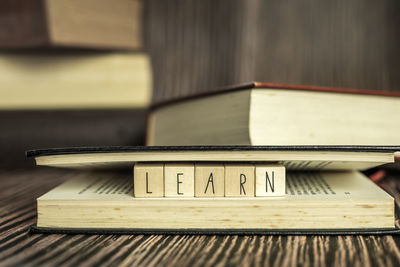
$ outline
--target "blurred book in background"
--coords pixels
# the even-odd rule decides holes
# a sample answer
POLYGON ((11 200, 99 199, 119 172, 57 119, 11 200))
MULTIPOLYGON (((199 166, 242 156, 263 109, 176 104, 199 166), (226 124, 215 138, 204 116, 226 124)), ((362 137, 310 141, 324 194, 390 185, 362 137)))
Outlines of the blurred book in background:
POLYGON ((142 2, 133 0, 102 1, 82 0, 52 0, 18 1, 1 1, 0 6, 0 73, 0 123, 2 127, 0 134, 0 167, 16 167, 33 163, 25 160, 25 151, 34 148, 76 146, 140 145, 144 143, 144 136, 146 120, 146 110, 151 100, 152 73, 149 56, 143 51, 142 28, 142 2))
POLYGON ((79 47, 115 49, 138 49, 143 46, 142 33, 142 1, 138 0, 17 0, 1 0, 0 5, 0 48, 31 47, 79 47))
POLYGON ((147 54, 139 52, 112 52, 70 51, 26 52, 21 51, 17 52, 0 53, 0 86, 2 94, 0 105, 1 109, 78 109, 146 108, 151 101, 151 77, 150 60, 147 54))

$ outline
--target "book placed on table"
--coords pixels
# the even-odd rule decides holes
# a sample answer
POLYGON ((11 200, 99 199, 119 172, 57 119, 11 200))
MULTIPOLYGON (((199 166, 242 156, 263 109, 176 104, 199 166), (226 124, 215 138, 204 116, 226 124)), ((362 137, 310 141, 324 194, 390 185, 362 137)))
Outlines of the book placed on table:
POLYGON ((143 47, 142 26, 143 3, 139 0, 115 0, 111 1, 105 0, 2 0, 0 4, 0 48, 55 47, 81 47, 103 49, 139 49, 143 47))
POLYGON ((147 145, 396 145, 400 144, 400 123, 396 116, 400 102, 400 93, 351 89, 288 85, 254 82, 208 93, 174 100, 154 106, 150 113, 148 122, 147 145))
POLYGON ((350 230, 371 233, 395 231, 394 199, 358 171, 394 161, 394 153, 400 147, 346 146, 286 146, 282 147, 252 146, 195 146, 191 147, 112 147, 47 149, 28 152, 28 156, 35 158, 37 165, 58 167, 89 168, 93 172, 84 172, 38 199, 38 229, 42 231, 63 231, 82 232, 86 231, 169 232, 257 232, 262 233, 279 230, 309 232, 313 230, 346 232, 350 230), (263 172, 257 173, 256 169, 266 163, 284 165, 287 170, 285 188, 286 194, 279 196, 262 196, 257 194, 257 188, 271 190, 271 169, 267 169, 268 177, 263 172), (265 183, 261 185, 256 180, 261 177, 265 183), (115 172, 116 166, 125 172, 115 172), (131 175, 136 164, 135 175, 131 175), (236 195, 230 193, 236 188, 236 195), (196 170, 197 165, 204 169, 196 170), (106 172, 105 168, 115 170, 106 172), (233 171, 226 169, 233 166, 233 171))

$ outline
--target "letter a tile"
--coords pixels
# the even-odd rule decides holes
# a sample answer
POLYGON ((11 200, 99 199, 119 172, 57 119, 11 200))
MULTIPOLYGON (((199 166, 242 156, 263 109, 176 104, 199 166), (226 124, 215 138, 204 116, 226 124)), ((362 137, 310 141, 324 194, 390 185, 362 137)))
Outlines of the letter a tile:
POLYGON ((224 191, 224 164, 195 164, 195 197, 223 197, 225 192, 224 191))

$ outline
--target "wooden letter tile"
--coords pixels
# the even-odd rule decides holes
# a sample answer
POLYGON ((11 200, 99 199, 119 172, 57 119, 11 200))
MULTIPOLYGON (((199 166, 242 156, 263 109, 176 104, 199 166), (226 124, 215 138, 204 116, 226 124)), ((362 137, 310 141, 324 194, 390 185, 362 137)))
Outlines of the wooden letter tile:
POLYGON ((195 197, 223 197, 225 192, 224 191, 224 164, 195 164, 195 197))
POLYGON ((248 165, 242 164, 225 164, 225 196, 230 197, 254 197, 255 193, 255 169, 254 165, 246 164, 248 165))
POLYGON ((178 163, 170 163, 164 165, 164 169, 165 197, 194 197, 194 164, 178 163))
POLYGON ((134 196, 137 197, 149 198, 150 197, 164 197, 164 168, 163 164, 143 163, 139 163, 134 165, 134 196))
POLYGON ((255 176, 256 182, 256 196, 281 196, 285 195, 286 184, 285 179, 286 175, 285 171, 285 167, 279 164, 260 164, 255 166, 256 170, 255 172, 256 178, 255 176))

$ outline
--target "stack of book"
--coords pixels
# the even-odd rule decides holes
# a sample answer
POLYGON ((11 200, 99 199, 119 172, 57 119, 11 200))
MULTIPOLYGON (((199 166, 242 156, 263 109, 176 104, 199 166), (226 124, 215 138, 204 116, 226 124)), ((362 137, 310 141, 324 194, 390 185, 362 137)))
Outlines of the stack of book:
POLYGON ((307 233, 315 231, 341 233, 396 233, 394 199, 359 171, 396 161, 400 152, 398 132, 400 128, 394 117, 400 101, 400 94, 335 88, 313 87, 263 83, 251 83, 208 94, 174 100, 153 107, 149 116, 146 147, 91 147, 34 150, 27 155, 35 158, 37 165, 70 168, 113 169, 113 172, 86 172, 47 193, 38 199, 38 230, 54 232, 152 232, 197 233, 202 232, 235 233, 307 233))
POLYGON ((146 111, 151 99, 151 69, 149 57, 143 50, 144 46, 142 31, 143 2, 136 0, 97 1, 85 0, 34 0, 14 0, 0 2, 0 73, 0 122, 2 129, 0 136, 1 166, 16 166, 25 164, 24 152, 28 149, 40 147, 57 147, 87 145, 138 145, 144 142, 146 111))

